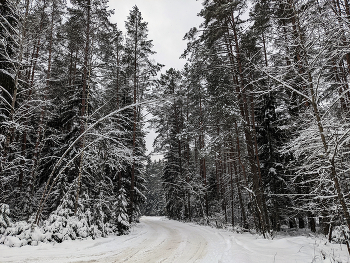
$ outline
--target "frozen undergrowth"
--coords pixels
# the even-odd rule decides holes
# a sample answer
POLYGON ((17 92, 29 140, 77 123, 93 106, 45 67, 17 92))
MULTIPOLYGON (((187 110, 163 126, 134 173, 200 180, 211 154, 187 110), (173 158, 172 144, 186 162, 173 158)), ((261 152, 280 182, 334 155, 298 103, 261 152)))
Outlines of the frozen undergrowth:
POLYGON ((22 221, 12 223, 9 217, 10 210, 7 204, 0 204, 0 243, 10 247, 20 247, 26 245, 37 245, 41 242, 46 243, 60 243, 66 240, 84 239, 91 236, 93 239, 107 236, 111 234, 118 234, 118 228, 109 223, 92 224, 93 219, 88 210, 83 213, 77 213, 77 215, 71 215, 71 210, 60 207, 53 213, 39 226, 32 224, 34 222, 34 218, 30 218, 28 222, 22 221))
MULTIPOLYGON (((199 225, 209 226, 214 228, 223 229, 233 232, 241 234, 242 233, 249 233, 263 238, 263 235, 258 233, 255 229, 246 229, 239 225, 231 226, 233 224, 225 223, 224 216, 220 215, 207 218, 194 218, 190 221, 183 221, 186 222, 190 222, 195 223, 199 225)), ((267 239, 273 239, 277 237, 296 237, 301 236, 321 239, 327 242, 329 237, 321 233, 322 232, 318 227, 316 233, 313 232, 307 228, 300 229, 298 228, 290 228, 284 224, 281 228, 281 231, 277 232, 273 231, 266 236, 267 239)), ((334 244, 346 244, 350 239, 350 232, 345 224, 338 226, 334 226, 332 230, 331 243, 334 244)))

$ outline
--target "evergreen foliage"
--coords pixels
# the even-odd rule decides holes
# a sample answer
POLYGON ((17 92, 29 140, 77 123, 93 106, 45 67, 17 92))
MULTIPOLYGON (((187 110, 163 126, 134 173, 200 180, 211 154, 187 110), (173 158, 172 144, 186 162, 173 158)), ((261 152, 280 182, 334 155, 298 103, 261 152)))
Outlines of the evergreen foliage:
MULTIPOLYGON (((216 224, 229 223, 250 229, 254 228, 266 236, 286 225, 291 228, 308 228, 315 232, 318 226, 331 240, 333 227, 344 224, 350 227, 348 192, 348 180, 345 174, 348 168, 348 109, 349 93, 348 80, 350 59, 346 46, 348 35, 349 4, 347 0, 337 1, 269 1, 261 0, 252 2, 248 10, 248 1, 217 1, 205 0, 199 14, 204 20, 199 29, 193 28, 184 36, 188 43, 183 55, 188 61, 181 74, 176 76, 178 89, 183 91, 152 112, 155 117, 154 124, 160 134, 155 143, 165 156, 163 176, 167 216, 178 219, 192 218, 214 220, 216 224), (176 128, 176 107, 181 108, 180 129, 176 128)), ((158 91, 165 95, 165 87, 171 87, 162 75, 158 91)), ((171 78, 168 70, 166 78, 171 78)))
POLYGON ((126 33, 111 21, 107 0, 72 0, 69 8, 64 0, 27 0, 17 1, 1 0, 0 5, 0 223, 1 243, 10 244, 14 238, 22 245, 48 241, 60 242, 69 239, 106 236, 112 233, 127 234, 132 223, 138 221, 139 215, 163 215, 180 220, 214 221, 217 226, 227 224, 248 230, 255 229, 266 237, 282 228, 308 228, 315 233, 319 229, 331 239, 333 229, 350 228, 349 199, 349 105, 350 101, 349 82, 350 65, 349 40, 349 25, 350 9, 348 0, 327 1, 259 0, 254 1, 204 0, 200 16, 204 19, 199 28, 192 28, 185 36, 187 47, 182 56, 188 61, 182 70, 169 69, 157 79, 157 74, 163 66, 152 61, 153 45, 148 36, 148 25, 137 6, 133 7, 126 19, 126 33), (156 162, 147 161, 145 143, 144 101, 148 98, 158 101, 145 109, 154 116, 149 122, 158 133, 154 143, 155 151, 164 154, 164 160, 156 162))
MULTIPOLYGON (((153 85, 153 80, 161 66, 150 62, 149 56, 155 53, 152 49, 152 41, 147 39, 147 23, 143 21, 140 10, 135 6, 131 11, 126 23, 126 36, 109 20, 114 11, 108 10, 108 0, 75 0, 68 6, 66 1, 57 0, 35 1, 23 0, 14 5, 12 1, 1 1, 0 6, 0 100, 0 150, 0 201, 5 208, 1 210, 1 231, 8 235, 11 231, 4 231, 12 218, 15 238, 24 239, 17 230, 22 226, 29 231, 37 224, 43 236, 41 240, 61 242, 68 239, 105 236, 112 233, 127 234, 131 224, 139 219, 139 206, 145 201, 145 160, 144 123, 141 115, 147 89, 153 85), (138 27, 137 32, 132 31, 134 26, 138 27), (132 45, 136 36, 138 42, 132 45)), ((2 244, 8 241, 1 239, 2 244)))
POLYGON ((147 180, 145 184, 147 191, 145 195, 146 196, 146 200, 145 204, 141 207, 141 211, 143 215, 152 216, 164 216, 165 214, 164 207, 165 209, 165 198, 164 193, 162 187, 162 182, 161 177, 164 165, 164 161, 161 160, 157 161, 148 161, 146 168, 146 176, 147 180))

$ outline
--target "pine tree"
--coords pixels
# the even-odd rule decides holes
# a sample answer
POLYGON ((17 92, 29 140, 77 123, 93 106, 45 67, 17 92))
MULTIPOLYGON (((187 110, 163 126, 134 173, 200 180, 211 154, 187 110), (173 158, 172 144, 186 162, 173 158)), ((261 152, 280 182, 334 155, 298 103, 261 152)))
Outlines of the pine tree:
POLYGON ((126 85, 128 89, 127 91, 129 96, 132 96, 133 110, 132 123, 132 143, 133 159, 134 159, 130 168, 130 196, 129 219, 131 222, 137 214, 136 212, 139 202, 143 200, 143 197, 138 194, 139 192, 138 187, 142 187, 143 161, 145 149, 144 142, 144 135, 142 131, 142 107, 135 105, 144 99, 146 90, 152 83, 152 78, 160 68, 160 65, 154 65, 150 60, 150 55, 154 54, 152 40, 148 40, 148 35, 147 22, 144 22, 140 11, 137 6, 134 6, 131 11, 125 24, 127 30, 126 35, 125 55, 124 60, 127 65, 125 70, 127 81, 126 85))

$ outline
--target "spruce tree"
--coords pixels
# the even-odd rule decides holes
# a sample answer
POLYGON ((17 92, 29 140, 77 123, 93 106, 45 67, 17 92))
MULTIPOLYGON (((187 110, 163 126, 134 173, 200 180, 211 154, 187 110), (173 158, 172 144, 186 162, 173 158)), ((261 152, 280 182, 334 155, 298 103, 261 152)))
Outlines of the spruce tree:
POLYGON ((126 78, 127 95, 132 98, 133 107, 132 125, 129 129, 131 130, 132 140, 131 149, 132 147, 133 161, 128 172, 130 175, 130 195, 129 220, 132 221, 137 215, 138 207, 139 203, 143 201, 143 196, 139 194, 139 189, 143 188, 142 184, 143 182, 142 175, 144 171, 143 163, 145 150, 144 135, 142 130, 143 124, 142 111, 142 107, 135 104, 142 102, 146 94, 146 90, 152 83, 152 79, 160 68, 161 66, 157 64, 153 64, 150 59, 150 56, 155 53, 152 49, 153 45, 152 40, 148 40, 148 33, 147 22, 144 22, 140 11, 136 5, 132 9, 125 23, 126 29, 126 38, 124 62, 127 66, 125 70, 126 78))

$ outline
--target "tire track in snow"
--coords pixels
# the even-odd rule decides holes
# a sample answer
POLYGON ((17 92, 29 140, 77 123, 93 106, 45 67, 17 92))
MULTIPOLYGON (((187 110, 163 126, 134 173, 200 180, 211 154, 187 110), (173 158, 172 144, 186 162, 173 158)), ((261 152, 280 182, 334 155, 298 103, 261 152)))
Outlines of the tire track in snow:
POLYGON ((128 262, 138 263, 157 262, 162 262, 166 263, 175 262, 199 262, 206 255, 207 241, 204 236, 194 231, 187 231, 190 229, 181 227, 183 224, 173 221, 171 225, 168 220, 164 221, 146 217, 140 221, 147 227, 146 234, 140 237, 143 240, 137 244, 130 242, 129 246, 118 252, 115 255, 100 259, 86 262, 113 262, 117 263, 128 262))

